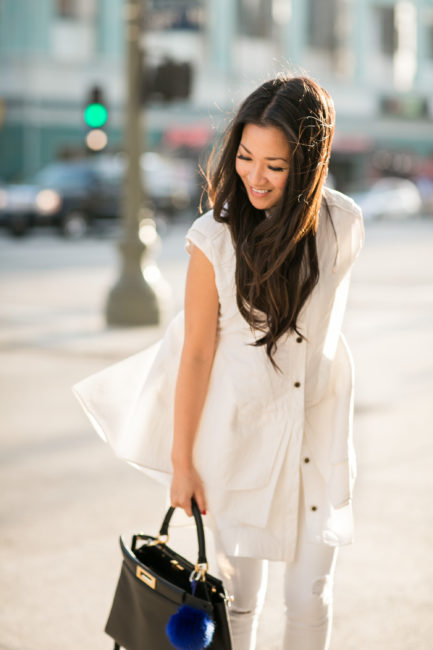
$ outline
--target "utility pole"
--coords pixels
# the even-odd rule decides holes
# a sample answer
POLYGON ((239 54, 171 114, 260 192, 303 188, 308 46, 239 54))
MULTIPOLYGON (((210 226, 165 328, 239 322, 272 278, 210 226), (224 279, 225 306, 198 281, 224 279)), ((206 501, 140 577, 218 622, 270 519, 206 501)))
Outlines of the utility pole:
POLYGON ((142 108, 141 94, 143 74, 143 55, 140 48, 143 12, 146 12, 146 0, 125 0, 127 75, 126 109, 125 114, 125 149, 127 165, 123 199, 123 232, 119 247, 121 258, 121 268, 120 277, 109 293, 106 305, 106 320, 109 325, 158 325, 161 318, 160 302, 155 290, 145 279, 141 266, 141 262, 146 246, 139 238, 139 223, 146 197, 142 186, 140 164, 142 136, 140 115, 142 108))

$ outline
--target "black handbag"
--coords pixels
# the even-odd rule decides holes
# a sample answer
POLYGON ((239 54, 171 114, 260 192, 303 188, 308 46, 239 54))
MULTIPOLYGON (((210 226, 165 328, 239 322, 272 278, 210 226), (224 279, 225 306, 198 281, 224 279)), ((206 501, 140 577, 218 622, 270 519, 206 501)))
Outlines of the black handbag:
POLYGON ((198 542, 198 559, 195 565, 167 546, 169 524, 175 508, 170 507, 166 514, 157 538, 140 533, 132 536, 131 549, 120 539, 123 561, 120 574, 111 609, 104 631, 115 640, 114 649, 124 648, 128 650, 173 650, 173 647, 189 649, 208 648, 212 650, 232 650, 232 644, 227 610, 229 599, 221 580, 208 574, 203 524, 199 508, 193 498, 192 508, 196 525, 198 542), (213 638, 209 643, 209 633, 201 645, 196 639, 197 626, 190 632, 190 621, 182 618, 181 628, 184 645, 175 645, 168 639, 167 624, 174 625, 185 612, 192 614, 194 621, 203 619, 209 624, 206 629, 213 638))

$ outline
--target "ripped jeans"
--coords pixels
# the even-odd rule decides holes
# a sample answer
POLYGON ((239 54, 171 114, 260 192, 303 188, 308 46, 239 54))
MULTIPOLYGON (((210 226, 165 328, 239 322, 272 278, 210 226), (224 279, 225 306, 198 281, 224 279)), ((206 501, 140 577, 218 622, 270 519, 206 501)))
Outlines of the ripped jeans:
MULTIPOLYGON (((306 539, 305 522, 301 506, 297 548, 294 562, 286 564, 284 584, 285 618, 284 638, 281 646, 282 650, 327 650, 329 646, 332 620, 333 580, 337 554, 337 548, 323 544, 309 543, 306 539)), ((265 600, 268 570, 268 560, 227 556, 234 569, 234 574, 230 580, 225 580, 226 590, 235 598, 229 611, 233 642, 233 650, 255 650, 259 616, 265 600)))

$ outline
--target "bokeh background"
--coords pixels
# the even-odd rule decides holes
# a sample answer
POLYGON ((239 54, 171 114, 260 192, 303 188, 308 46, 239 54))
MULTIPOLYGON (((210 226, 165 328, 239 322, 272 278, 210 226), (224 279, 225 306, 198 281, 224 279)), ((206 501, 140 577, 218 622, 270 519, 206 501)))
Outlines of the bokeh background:
MULTIPOLYGON (((184 233, 198 214, 203 181, 199 170, 238 104, 256 85, 280 72, 311 75, 332 93, 338 116, 328 184, 354 197, 364 209, 367 243, 355 266, 344 329, 356 363, 355 441, 360 471, 355 498, 356 544, 341 550, 336 580, 333 650, 428 650, 433 634, 432 508, 433 280, 433 0, 0 0, 0 217, 1 571, 0 646, 2 650, 100 649, 112 647, 103 631, 120 565, 118 533, 158 531, 166 506, 166 493, 132 468, 117 460, 94 434, 71 393, 72 383, 149 345, 162 336, 168 321, 182 306, 187 256, 183 248, 184 233)), ((281 564, 272 562, 268 594, 260 627, 258 649, 278 650, 283 626, 281 564)), ((188 521, 179 513, 172 540, 189 556, 196 554, 194 536, 188 521)))

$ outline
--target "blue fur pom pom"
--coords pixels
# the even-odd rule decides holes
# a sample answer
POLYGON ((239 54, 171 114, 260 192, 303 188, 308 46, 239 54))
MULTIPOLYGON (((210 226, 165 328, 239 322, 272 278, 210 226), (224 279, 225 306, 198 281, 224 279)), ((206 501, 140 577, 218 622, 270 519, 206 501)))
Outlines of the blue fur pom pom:
POLYGON ((215 628, 215 624, 212 618, 205 611, 186 605, 182 605, 176 613, 170 618, 166 627, 166 632, 169 639, 173 646, 179 650, 201 650, 208 647, 212 641, 215 628))

